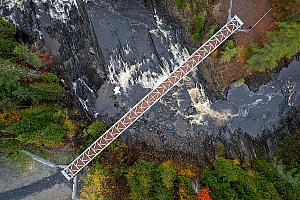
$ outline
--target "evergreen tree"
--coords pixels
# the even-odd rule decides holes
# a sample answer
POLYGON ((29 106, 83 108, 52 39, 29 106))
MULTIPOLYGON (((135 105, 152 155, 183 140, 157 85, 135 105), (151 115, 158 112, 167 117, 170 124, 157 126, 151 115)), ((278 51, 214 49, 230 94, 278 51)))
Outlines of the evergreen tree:
POLYGON ((276 68, 279 60, 285 57, 290 58, 300 51, 300 23, 296 21, 290 22, 278 22, 278 31, 272 32, 268 34, 268 41, 263 47, 259 47, 256 45, 253 46, 251 50, 251 55, 247 62, 247 68, 251 70, 262 71, 268 69, 272 69, 276 68))

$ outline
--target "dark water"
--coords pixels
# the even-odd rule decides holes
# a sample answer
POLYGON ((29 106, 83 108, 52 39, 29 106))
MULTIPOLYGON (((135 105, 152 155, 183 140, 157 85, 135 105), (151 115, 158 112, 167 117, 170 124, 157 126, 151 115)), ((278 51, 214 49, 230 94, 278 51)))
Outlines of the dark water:
MULTIPOLYGON (((35 22, 38 29, 45 35, 43 40, 46 47, 59 57, 59 66, 58 70, 64 77, 67 86, 72 89, 72 93, 81 108, 111 124, 118 119, 181 63, 188 55, 186 44, 181 27, 177 25, 166 15, 165 10, 154 1, 103 1, 97 0, 87 3, 77 0, 77 8, 71 4, 65 8, 65 15, 57 15, 51 16, 48 8, 44 5, 33 5, 40 17, 24 24, 22 29, 29 29, 35 22)), ((291 111, 299 108, 299 96, 300 62, 295 59, 289 66, 273 76, 271 80, 254 92, 249 90, 248 85, 232 86, 229 90, 226 100, 211 102, 202 88, 200 79, 201 71, 201 65, 175 87, 128 130, 121 136, 131 144, 140 144, 152 147, 156 150, 174 151, 179 157, 185 153, 209 157, 214 148, 220 139, 229 141, 228 153, 235 155, 234 151, 241 151, 248 155, 262 154, 259 146, 266 146, 263 150, 266 155, 270 152, 269 148, 274 142, 269 139, 269 133, 276 129, 290 115, 291 111)), ((14 14, 8 15, 21 24, 22 20, 18 16, 27 16, 23 13, 18 15, 14 14)), ((24 7, 25 11, 29 12, 29 8, 24 7)))
MULTIPOLYGON (((242 132, 254 137, 260 137, 265 130, 273 130, 281 120, 285 118, 293 107, 299 107, 299 90, 300 70, 298 61, 294 60, 288 68, 284 68, 279 74, 275 74, 270 82, 259 87, 258 91, 252 92, 245 84, 238 86, 232 85, 228 92, 227 99, 211 103, 202 89, 198 74, 201 70, 196 70, 171 91, 128 130, 123 137, 130 142, 144 143, 160 150, 175 149, 181 151, 195 152, 202 150, 203 143, 206 136, 217 136, 221 133, 228 138, 237 131, 242 132)), ((109 71, 108 80, 98 91, 98 97, 95 105, 98 117, 105 119, 109 116, 118 119, 137 102, 158 82, 163 78, 186 57, 184 42, 177 39, 178 30, 168 24, 168 20, 161 15, 155 8, 137 4, 129 4, 130 12, 124 8, 124 3, 106 3, 96 6, 92 5, 88 10, 94 26, 97 37, 105 59, 106 67, 109 71), (172 53, 171 46, 179 47, 172 53)))
POLYGON ((279 74, 275 74, 269 83, 266 84, 259 87, 258 91, 254 92, 249 90, 246 84, 237 87, 233 87, 228 91, 227 100, 214 103, 213 105, 215 109, 223 109, 225 108, 230 109, 234 116, 229 120, 228 125, 231 129, 235 129, 240 128, 250 134, 255 136, 262 133, 263 129, 271 129, 278 124, 281 118, 285 116, 287 111, 293 107, 299 108, 300 94, 300 61, 294 60, 287 68, 283 68, 279 74))

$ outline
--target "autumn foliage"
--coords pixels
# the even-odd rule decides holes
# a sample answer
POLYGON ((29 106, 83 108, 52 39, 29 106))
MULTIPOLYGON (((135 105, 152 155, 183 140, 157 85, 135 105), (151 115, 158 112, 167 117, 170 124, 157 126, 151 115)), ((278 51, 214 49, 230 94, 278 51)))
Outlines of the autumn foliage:
POLYGON ((211 196, 210 195, 210 189, 206 187, 202 187, 199 191, 197 195, 196 200, 212 200, 211 196))
POLYGON ((53 56, 46 54, 42 54, 40 55, 39 56, 39 57, 42 61, 43 63, 48 64, 52 63, 54 60, 54 56, 53 56))

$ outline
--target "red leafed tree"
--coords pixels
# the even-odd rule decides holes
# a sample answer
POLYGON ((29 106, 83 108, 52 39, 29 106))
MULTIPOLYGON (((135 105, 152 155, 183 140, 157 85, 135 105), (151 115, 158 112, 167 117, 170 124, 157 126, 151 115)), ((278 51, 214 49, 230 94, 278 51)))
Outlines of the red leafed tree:
POLYGON ((48 64, 52 63, 54 61, 54 57, 50 55, 46 54, 42 54, 39 56, 40 58, 43 62, 43 63, 48 64))
POLYGON ((211 196, 210 195, 210 189, 208 188, 202 187, 199 191, 197 195, 196 200, 212 200, 211 196))

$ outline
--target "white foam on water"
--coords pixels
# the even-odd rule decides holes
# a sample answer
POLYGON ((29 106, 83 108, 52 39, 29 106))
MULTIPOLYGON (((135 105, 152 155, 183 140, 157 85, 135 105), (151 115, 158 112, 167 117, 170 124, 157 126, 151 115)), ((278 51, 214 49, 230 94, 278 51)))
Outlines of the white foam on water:
POLYGON ((228 120, 230 115, 230 111, 228 110, 224 110, 220 112, 213 110, 211 106, 211 103, 207 96, 205 95, 203 87, 200 84, 200 88, 196 87, 188 90, 189 95, 191 99, 193 107, 196 109, 196 114, 186 116, 186 118, 190 120, 191 124, 200 124, 205 125, 205 121, 206 121, 205 117, 209 117, 219 124, 223 123, 228 120))
MULTIPOLYGON (((159 74, 155 72, 154 72, 150 69, 142 74, 138 81, 138 83, 142 85, 145 88, 150 88, 152 89, 157 86, 164 80, 169 76, 172 71, 172 69, 175 69, 189 57, 189 54, 186 48, 182 47, 181 46, 180 44, 172 42, 171 38, 173 37, 171 31, 165 28, 166 26, 155 10, 154 11, 154 17, 157 27, 156 29, 148 31, 150 32, 150 33, 155 35, 155 36, 160 38, 160 39, 163 43, 167 43, 168 47, 168 51, 172 54, 172 58, 171 59, 167 61, 164 57, 160 57, 161 61, 162 61, 163 67, 159 67, 161 72, 159 74), (171 67, 169 63, 171 63, 171 67)), ((152 59, 154 59, 156 55, 152 54, 152 59)))
POLYGON ((5 0, 3 3, 3 0, 1 1, 1 5, 4 4, 9 10, 17 6, 19 6, 26 0, 5 0))
POLYGON ((172 39, 172 34, 170 30, 167 30, 165 29, 166 25, 164 25, 163 21, 158 15, 156 10, 154 10, 154 17, 157 27, 157 29, 151 30, 150 33, 152 33, 161 38, 162 41, 167 41, 169 49, 168 51, 171 52, 174 58, 174 65, 178 65, 184 62, 189 56, 188 50, 186 48, 182 48, 180 45, 180 44, 172 42, 171 37, 172 39))
MULTIPOLYGON (((149 59, 145 59, 135 64, 130 64, 125 62, 123 58, 117 53, 118 49, 114 49, 114 56, 111 56, 108 67, 109 71, 109 79, 111 83, 115 85, 114 93, 117 94, 126 93, 131 86, 137 84, 141 85, 142 87, 151 89, 159 84, 169 76, 173 69, 177 68, 186 59, 190 56, 186 48, 182 47, 179 43, 175 43, 170 39, 173 37, 172 33, 166 25, 164 25, 163 20, 159 17, 155 11, 154 17, 156 24, 156 29, 148 31, 152 34, 159 38, 163 43, 167 45, 168 51, 172 54, 171 58, 167 60, 163 57, 159 57, 162 62, 163 66, 161 66, 159 70, 155 71, 150 68, 145 71, 139 71, 140 67, 144 64, 149 63, 149 59)), ((126 57, 132 50, 130 45, 126 42, 125 46, 122 47, 126 57)), ((152 53, 151 58, 152 60, 156 60, 156 56, 152 53)))
POLYGON ((126 55, 128 55, 132 49, 131 48, 129 42, 128 44, 128 40, 126 40, 126 45, 122 48, 126 55))
MULTIPOLYGON (((49 7, 49 14, 51 18, 57 19, 62 21, 65 22, 69 19, 69 13, 72 8, 72 6, 76 6, 74 7, 78 8, 77 1, 75 0, 32 0, 32 2, 39 6, 39 5, 46 4, 46 2, 49 7)), ((1 2, 5 7, 9 9, 9 10, 14 8, 17 7, 21 8, 22 11, 23 9, 23 4, 29 0, 2 0, 1 2)), ((85 4, 86 3, 91 0, 84 0, 85 4)))
POLYGON ((141 85, 145 88, 149 88, 151 89, 157 86, 161 83, 169 76, 171 72, 171 68, 168 63, 163 57, 162 59, 162 63, 163 61, 164 66, 168 66, 164 68, 160 68, 162 72, 158 73, 154 72, 150 69, 148 71, 141 73, 141 75, 139 79, 138 78, 137 83, 141 85))
POLYGON ((287 91, 289 94, 287 100, 289 106, 291 106, 289 107, 294 106, 293 99, 292 100, 294 93, 295 95, 296 89, 296 83, 292 83, 292 82, 288 80, 286 83, 285 87, 287 91))
POLYGON ((117 86, 113 89, 114 93, 115 94, 121 94, 120 88, 121 87, 117 86))
POLYGON ((87 104, 88 100, 85 100, 80 97, 77 93, 77 87, 78 87, 76 82, 72 82, 72 88, 79 101, 85 110, 88 110, 88 108, 87 104))
POLYGON ((257 99, 256 98, 254 102, 249 103, 239 106, 239 110, 238 113, 234 114, 230 114, 231 119, 232 118, 237 117, 248 117, 249 113, 250 110, 261 105, 263 105, 267 104, 275 97, 279 95, 281 91, 276 91, 278 92, 268 94, 264 94, 259 92, 256 93, 252 92, 249 94, 249 98, 250 97, 257 95, 262 95, 267 98, 265 100, 261 98, 257 99))
POLYGON ((108 66, 109 73, 108 77, 111 83, 115 85, 115 89, 114 90, 115 94, 121 94, 120 89, 122 89, 122 91, 126 93, 128 89, 131 85, 135 84, 134 77, 136 73, 137 73, 139 69, 145 61, 140 62, 137 62, 133 64, 128 63, 125 61, 123 59, 119 54, 114 55, 116 56, 110 55, 110 60, 108 66))
POLYGON ((77 79, 76 82, 72 82, 72 88, 76 96, 81 104, 85 110, 89 111, 89 108, 87 104, 88 104, 89 100, 87 97, 87 99, 83 99, 82 96, 81 98, 77 91, 78 85, 78 83, 82 84, 87 90, 84 90, 86 91, 88 90, 90 93, 91 94, 95 97, 94 98, 96 97, 95 93, 81 77, 77 79))

